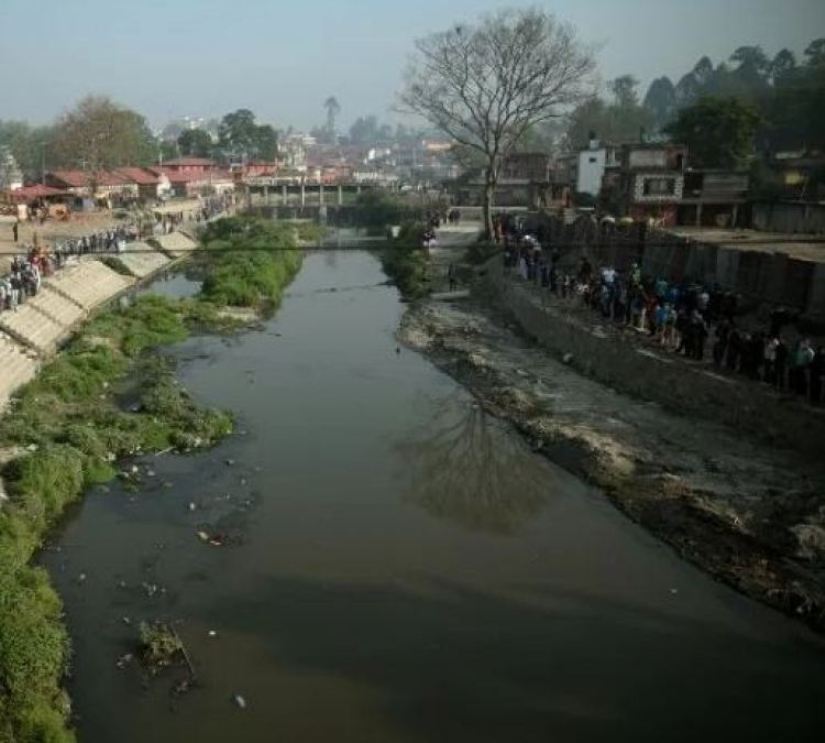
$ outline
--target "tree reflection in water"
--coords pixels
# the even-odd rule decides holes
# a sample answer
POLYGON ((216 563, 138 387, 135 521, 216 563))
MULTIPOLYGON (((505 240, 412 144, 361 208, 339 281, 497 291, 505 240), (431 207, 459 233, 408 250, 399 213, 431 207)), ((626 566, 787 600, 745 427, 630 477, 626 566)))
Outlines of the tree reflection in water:
POLYGON ((463 395, 457 394, 444 399, 431 401, 434 412, 432 418, 396 447, 405 464, 410 486, 403 499, 415 503, 434 516, 452 521, 472 530, 498 534, 514 533, 529 519, 541 511, 547 500, 547 492, 552 482, 546 464, 537 458, 505 424, 489 416, 476 404, 471 404, 463 395))

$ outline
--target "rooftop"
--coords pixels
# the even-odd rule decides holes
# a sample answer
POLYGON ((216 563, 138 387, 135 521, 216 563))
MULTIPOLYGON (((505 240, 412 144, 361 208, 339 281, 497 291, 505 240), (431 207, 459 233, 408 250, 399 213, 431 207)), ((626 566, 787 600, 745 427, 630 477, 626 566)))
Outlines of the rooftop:
POLYGON ((672 234, 716 246, 745 251, 772 253, 784 253, 793 258, 825 264, 825 235, 763 232, 749 229, 731 229, 679 227, 667 230, 672 234))

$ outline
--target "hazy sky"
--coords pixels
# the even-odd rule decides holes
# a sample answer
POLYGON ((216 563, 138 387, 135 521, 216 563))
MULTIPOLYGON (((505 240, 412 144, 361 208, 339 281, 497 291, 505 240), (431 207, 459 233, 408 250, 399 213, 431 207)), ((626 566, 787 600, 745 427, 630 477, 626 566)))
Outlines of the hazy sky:
MULTIPOLYGON (((342 104, 341 122, 346 127, 357 115, 373 113, 387 119, 413 39, 491 9, 518 6, 519 2, 492 0, 66 0, 0 0, 0 119, 17 118, 46 123, 86 93, 105 93, 145 114, 155 126, 179 115, 218 116, 240 107, 250 107, 263 121, 306 128, 323 120, 322 101, 334 93, 342 104)), ((598 59, 603 79, 630 72, 646 84, 661 73, 679 77, 705 53, 717 63, 739 45, 760 44, 771 54, 786 46, 800 53, 811 39, 825 36, 825 0, 559 0, 541 5, 577 27, 583 40, 599 45, 598 59)))

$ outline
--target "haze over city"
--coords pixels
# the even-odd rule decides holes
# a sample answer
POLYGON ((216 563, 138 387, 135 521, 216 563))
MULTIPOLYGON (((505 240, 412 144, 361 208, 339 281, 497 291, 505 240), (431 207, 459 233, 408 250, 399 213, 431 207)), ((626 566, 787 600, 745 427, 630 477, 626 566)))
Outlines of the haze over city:
MULTIPOLYGON (((2 10, 3 41, 0 50, 1 119, 23 119, 45 124, 88 93, 107 95, 144 114, 154 127, 181 116, 216 117, 240 107, 252 108, 260 119, 280 127, 310 128, 323 122, 322 101, 334 94, 342 104, 341 122, 347 127, 358 115, 374 114, 389 120, 404 66, 415 38, 477 16, 480 12, 513 6, 506 0, 421 0, 412 4, 381 0, 317 0, 308 3, 256 0, 228 3, 223 0, 84 0, 78 4, 49 0, 33 5, 25 0, 4 0, 2 10)), ((656 0, 565 0, 539 5, 576 26, 583 41, 596 46, 598 67, 605 80, 629 73, 640 80, 642 92, 653 78, 663 75, 679 78, 704 54, 718 64, 740 45, 761 45, 770 56, 785 46, 800 55, 807 43, 825 28, 825 4, 817 0, 696 0, 692 2, 663 2, 656 0)))

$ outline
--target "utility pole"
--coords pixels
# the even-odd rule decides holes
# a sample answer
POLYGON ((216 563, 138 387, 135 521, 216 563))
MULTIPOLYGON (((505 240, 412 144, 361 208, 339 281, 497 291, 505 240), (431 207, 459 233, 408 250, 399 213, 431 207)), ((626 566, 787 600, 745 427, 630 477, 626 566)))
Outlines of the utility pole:
POLYGON ((45 185, 45 155, 46 141, 41 142, 41 185, 45 185))

